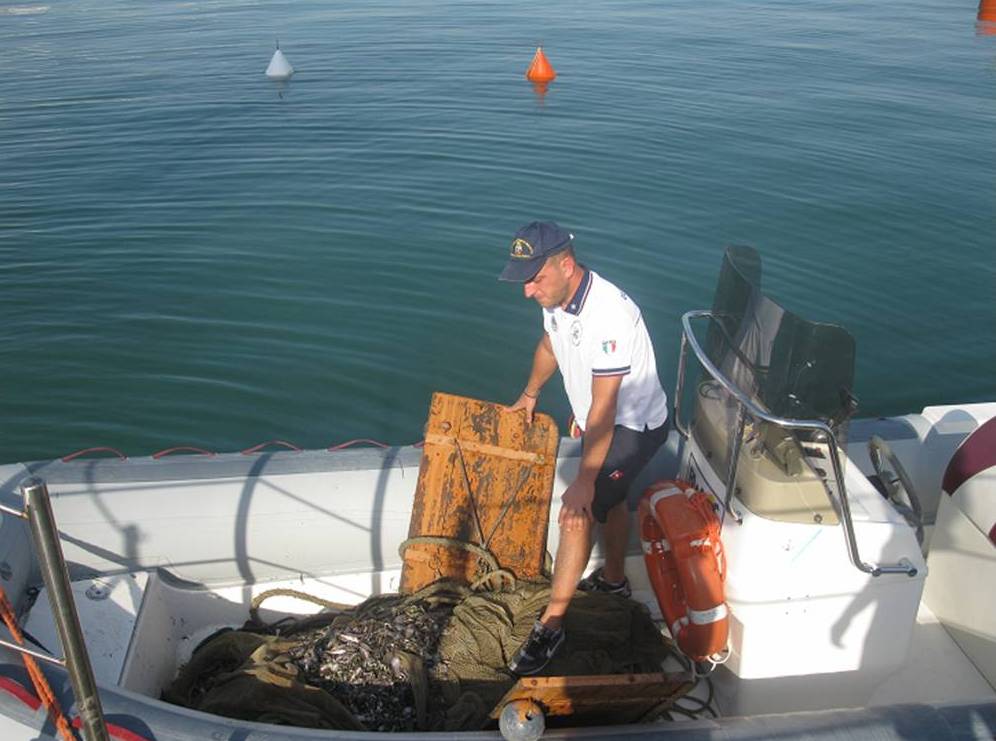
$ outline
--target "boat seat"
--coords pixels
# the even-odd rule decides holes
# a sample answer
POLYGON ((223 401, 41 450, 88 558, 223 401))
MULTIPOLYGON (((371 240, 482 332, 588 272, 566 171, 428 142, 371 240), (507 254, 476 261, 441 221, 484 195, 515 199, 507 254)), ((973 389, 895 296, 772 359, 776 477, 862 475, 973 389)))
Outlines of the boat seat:
MULTIPOLYGON (((106 685, 116 685, 120 683, 127 655, 150 576, 144 571, 76 580, 70 584, 96 681, 106 685)), ((60 657, 64 656, 54 622, 47 589, 42 588, 23 627, 52 654, 60 657)))

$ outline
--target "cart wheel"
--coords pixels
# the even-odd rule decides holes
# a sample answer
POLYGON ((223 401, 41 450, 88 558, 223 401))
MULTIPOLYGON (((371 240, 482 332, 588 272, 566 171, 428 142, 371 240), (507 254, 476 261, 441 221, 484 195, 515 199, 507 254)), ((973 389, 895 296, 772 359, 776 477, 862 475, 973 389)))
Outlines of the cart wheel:
POLYGON ((499 717, 499 727, 502 737, 507 741, 535 741, 541 737, 545 730, 545 719, 543 711, 537 703, 531 700, 514 700, 504 706, 499 717))

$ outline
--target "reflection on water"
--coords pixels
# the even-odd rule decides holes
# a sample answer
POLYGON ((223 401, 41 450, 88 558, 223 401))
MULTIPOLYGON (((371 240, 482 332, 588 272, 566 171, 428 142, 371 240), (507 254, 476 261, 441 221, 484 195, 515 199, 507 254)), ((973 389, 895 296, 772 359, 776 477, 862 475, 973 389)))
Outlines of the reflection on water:
POLYGON ((0 15, 16 15, 23 16, 45 14, 50 8, 46 5, 13 5, 15 6, 0 7, 0 15))
POLYGON ((279 99, 284 99, 285 97, 289 97, 290 91, 290 80, 272 80, 271 85, 276 92, 279 99))
POLYGON ((546 95, 549 90, 550 84, 549 82, 531 82, 531 86, 537 97, 538 102, 542 105, 546 95))

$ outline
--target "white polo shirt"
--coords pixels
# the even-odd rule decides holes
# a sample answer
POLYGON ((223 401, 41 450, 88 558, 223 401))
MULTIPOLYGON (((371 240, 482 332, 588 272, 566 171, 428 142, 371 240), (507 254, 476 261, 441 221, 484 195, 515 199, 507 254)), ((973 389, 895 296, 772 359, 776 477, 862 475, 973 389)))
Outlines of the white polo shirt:
POLYGON ((585 428, 592 401, 592 378, 600 376, 623 376, 617 399, 615 423, 641 432, 645 427, 655 429, 666 421, 668 412, 667 399, 659 381, 653 347, 639 309, 625 293, 593 271, 586 269, 582 282, 566 308, 543 309, 544 328, 549 336, 576 422, 581 428, 585 428))

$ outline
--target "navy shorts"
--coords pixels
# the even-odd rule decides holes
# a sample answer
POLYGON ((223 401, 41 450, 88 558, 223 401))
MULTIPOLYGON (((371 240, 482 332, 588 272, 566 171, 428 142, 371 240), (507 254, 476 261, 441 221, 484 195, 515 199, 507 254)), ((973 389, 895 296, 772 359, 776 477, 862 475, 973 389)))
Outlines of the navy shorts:
POLYGON ((626 499, 628 490, 633 481, 667 439, 669 429, 668 420, 665 423, 656 429, 639 432, 620 425, 615 425, 612 441, 604 463, 596 479, 594 500, 592 506, 592 514, 598 522, 605 523, 608 511, 626 499))

